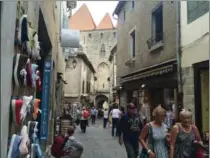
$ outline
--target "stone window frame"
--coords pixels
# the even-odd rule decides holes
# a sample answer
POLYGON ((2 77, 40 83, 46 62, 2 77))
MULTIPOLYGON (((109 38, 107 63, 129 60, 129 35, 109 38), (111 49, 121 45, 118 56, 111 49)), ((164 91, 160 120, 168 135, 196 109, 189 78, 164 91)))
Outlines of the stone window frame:
POLYGON ((135 1, 131 1, 131 12, 134 11, 135 7, 135 1))
POLYGON ((102 43, 100 49, 100 55, 101 57, 105 57, 106 53, 106 50, 105 45, 106 44, 102 43))
POLYGON ((92 38, 92 34, 90 32, 88 35, 89 38, 92 38))
POLYGON ((136 33, 136 26, 135 26, 129 31, 128 35, 129 33, 129 46, 128 47, 129 51, 127 52, 129 52, 129 56, 131 59, 135 59, 136 55, 136 36, 137 38, 136 33), (133 42, 133 36, 132 35, 135 31, 135 39, 133 42), (131 47, 132 44, 132 49, 131 47), (133 47, 134 44, 134 49, 133 47))
POLYGON ((202 16, 208 12, 209 12, 209 1, 187 1, 187 22, 188 24, 194 21, 202 16))

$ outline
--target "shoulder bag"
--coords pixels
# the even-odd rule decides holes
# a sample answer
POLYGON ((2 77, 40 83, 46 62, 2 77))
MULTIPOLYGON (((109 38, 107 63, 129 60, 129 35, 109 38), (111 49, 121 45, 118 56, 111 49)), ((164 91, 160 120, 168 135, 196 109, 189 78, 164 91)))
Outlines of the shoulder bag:
MULTIPOLYGON (((153 135, 152 126, 149 122, 149 126, 148 139, 148 145, 149 149, 153 151, 154 149, 153 135)), ((140 154, 139 158, 149 158, 149 155, 146 149, 143 148, 140 154)))

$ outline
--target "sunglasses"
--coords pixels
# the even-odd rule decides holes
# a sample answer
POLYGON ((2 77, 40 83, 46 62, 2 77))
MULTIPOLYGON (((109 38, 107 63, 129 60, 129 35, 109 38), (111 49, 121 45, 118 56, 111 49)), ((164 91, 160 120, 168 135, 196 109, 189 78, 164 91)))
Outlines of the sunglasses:
POLYGON ((135 109, 135 107, 129 107, 129 109, 135 109))

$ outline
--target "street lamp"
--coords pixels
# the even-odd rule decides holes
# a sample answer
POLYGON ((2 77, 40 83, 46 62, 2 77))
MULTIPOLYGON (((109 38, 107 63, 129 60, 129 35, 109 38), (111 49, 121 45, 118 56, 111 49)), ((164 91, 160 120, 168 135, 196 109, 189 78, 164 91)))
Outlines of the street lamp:
POLYGON ((75 58, 74 58, 71 63, 71 65, 69 65, 68 60, 66 60, 67 64, 66 62, 66 69, 75 69, 77 65, 77 62, 75 58))

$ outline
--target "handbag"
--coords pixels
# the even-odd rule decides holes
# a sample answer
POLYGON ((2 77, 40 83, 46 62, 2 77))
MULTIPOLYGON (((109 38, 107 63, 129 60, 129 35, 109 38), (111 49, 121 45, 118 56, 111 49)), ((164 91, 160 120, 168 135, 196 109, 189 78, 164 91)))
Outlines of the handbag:
MULTIPOLYGON (((193 151, 194 149, 193 156, 196 158, 204 158, 204 154, 202 153, 204 153, 204 149, 201 147, 203 146, 197 143, 194 143, 193 146, 193 151)), ((193 132, 195 136, 195 140, 197 140, 197 142, 200 138, 199 134, 195 126, 192 126, 192 132, 193 132)))
MULTIPOLYGON (((149 149, 153 151, 154 144, 153 139, 153 133, 151 124, 149 122, 149 126, 148 141, 148 147, 151 148, 149 149)), ((149 158, 149 155, 146 149, 143 148, 140 154, 139 158, 149 158)))

